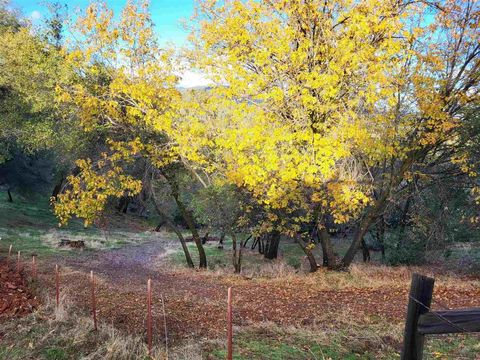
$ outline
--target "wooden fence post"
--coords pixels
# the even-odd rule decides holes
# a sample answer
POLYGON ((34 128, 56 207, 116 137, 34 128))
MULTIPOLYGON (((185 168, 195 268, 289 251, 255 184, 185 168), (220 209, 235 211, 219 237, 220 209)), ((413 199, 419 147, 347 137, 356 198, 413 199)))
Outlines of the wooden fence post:
POLYGON ((92 313, 94 326, 94 330, 97 331, 97 326, 96 307, 95 287, 95 280, 94 275, 92 270, 90 273, 91 287, 91 291, 92 313))
POLYGON ((12 249, 12 244, 10 244, 9 249, 7 260, 7 265, 10 269, 10 260, 12 249))
POLYGON ((424 335, 418 332, 417 326, 420 315, 428 312, 431 304, 434 284, 434 279, 419 274, 413 273, 409 297, 406 322, 405 327, 403 349, 402 348, 401 360, 421 360, 423 353, 424 335))
POLYGON ((56 264, 55 267, 55 276, 56 294, 56 304, 57 310, 59 307, 60 296, 60 292, 59 288, 60 284, 59 271, 58 264, 56 264))
POLYGON ((32 278, 35 279, 37 278, 37 273, 36 262, 35 255, 33 255, 32 258, 32 278))
POLYGON ((233 358, 233 328, 232 321, 233 323, 232 310, 232 288, 230 287, 228 288, 227 307, 227 358, 228 360, 232 360, 233 358))
POLYGON ((20 263, 21 251, 18 251, 17 258, 17 264, 16 269, 17 273, 20 273, 20 263))
POLYGON ((168 360, 169 356, 168 355, 168 339, 167 326, 166 317, 165 306, 165 302, 162 294, 161 297, 163 314, 164 327, 165 339, 165 345, 166 359, 168 360))
POLYGON ((152 353, 152 296, 151 279, 148 279, 147 284, 147 340, 148 352, 148 356, 151 357, 152 353))

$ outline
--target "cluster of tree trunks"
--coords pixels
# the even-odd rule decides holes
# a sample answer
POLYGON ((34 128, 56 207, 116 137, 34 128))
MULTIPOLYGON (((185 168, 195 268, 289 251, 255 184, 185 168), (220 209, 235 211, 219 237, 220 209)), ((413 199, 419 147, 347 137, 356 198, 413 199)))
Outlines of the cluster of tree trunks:
POLYGON ((281 234, 277 231, 273 231, 269 233, 261 236, 255 237, 251 247, 253 251, 257 246, 260 254, 263 254, 265 258, 270 259, 275 259, 278 257, 278 253, 281 234))

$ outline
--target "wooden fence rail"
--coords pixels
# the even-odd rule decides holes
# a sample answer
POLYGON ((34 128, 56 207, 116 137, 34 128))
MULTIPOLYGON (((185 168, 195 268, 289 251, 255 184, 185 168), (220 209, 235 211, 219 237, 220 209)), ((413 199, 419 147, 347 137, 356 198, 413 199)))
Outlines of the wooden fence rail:
POLYGON ((407 316, 405 325, 404 340, 401 358, 403 360, 421 360, 423 356, 423 352, 424 336, 432 334, 465 333, 480 332, 480 308, 461 309, 437 311, 431 311, 430 309, 433 293, 434 283, 434 279, 418 274, 413 274, 407 311, 407 316))

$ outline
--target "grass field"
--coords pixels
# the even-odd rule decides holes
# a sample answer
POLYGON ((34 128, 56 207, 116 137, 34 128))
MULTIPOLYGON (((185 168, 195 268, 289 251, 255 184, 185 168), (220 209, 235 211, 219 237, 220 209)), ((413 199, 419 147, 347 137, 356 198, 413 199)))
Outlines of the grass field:
POLYGON ((47 198, 38 198, 34 200, 26 200, 16 196, 15 202, 0 201, 0 248, 8 248, 11 244, 14 250, 20 250, 26 255, 36 254, 40 256, 56 255, 61 254, 68 256, 71 252, 69 248, 59 248, 58 244, 61 238, 85 241, 87 251, 98 250, 105 250, 117 248, 127 244, 141 243, 152 238, 151 233, 147 231, 150 227, 144 218, 133 218, 115 214, 111 218, 110 222, 103 228, 95 227, 84 227, 82 221, 73 219, 69 224, 60 227, 57 220, 52 211, 47 198))

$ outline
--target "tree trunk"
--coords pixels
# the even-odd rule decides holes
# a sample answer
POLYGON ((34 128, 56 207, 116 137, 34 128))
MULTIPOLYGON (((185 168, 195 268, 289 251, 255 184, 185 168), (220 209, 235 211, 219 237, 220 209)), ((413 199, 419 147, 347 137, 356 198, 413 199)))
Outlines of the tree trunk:
POLYGON ((202 245, 206 244, 208 241, 209 232, 207 232, 202 238, 202 245))
POLYGON ((252 244, 250 248, 252 250, 254 250, 255 249, 258 243, 258 238, 259 237, 255 236, 254 235, 252 244))
POLYGON ((309 262, 310 268, 310 272, 316 272, 318 269, 318 265, 315 258, 311 248, 309 248, 307 244, 302 240, 300 236, 297 236, 295 239, 306 255, 309 262))
POLYGON ((10 189, 7 189, 8 201, 8 202, 13 203, 13 199, 10 189))
POLYGON ((126 214, 128 209, 128 206, 130 202, 130 198, 126 196, 122 196, 119 200, 118 207, 117 205, 117 210, 122 213, 126 214))
POLYGON ((60 180, 55 186, 52 192, 52 195, 51 195, 56 201, 59 194, 62 189, 62 187, 65 181, 65 177, 63 175, 60 180))
POLYGON ((268 259, 276 259, 278 256, 278 251, 280 239, 280 234, 278 231, 274 230, 269 234, 268 238, 268 242, 267 249, 265 249, 264 253, 264 257, 268 259))
POLYGON ((192 234, 192 237, 196 245, 199 255, 199 268, 207 268, 207 263, 206 254, 203 246, 202 241, 197 230, 191 213, 183 202, 180 198, 179 190, 178 185, 174 179, 168 175, 162 172, 165 178, 168 182, 170 186, 172 195, 182 216, 186 223, 189 229, 192 234))
POLYGON ((342 260, 340 267, 343 268, 348 268, 351 264, 361 244, 361 242, 366 233, 373 222, 375 218, 374 212, 373 214, 372 212, 366 216, 361 222, 359 227, 356 232, 353 240, 347 252, 342 260))
MULTIPOLYGON (((391 190, 400 184, 406 171, 412 166, 414 159, 418 158, 419 154, 411 152, 401 165, 400 168, 396 174, 392 173, 390 182, 387 188, 383 189, 383 193, 376 202, 374 206, 367 210, 367 214, 360 222, 360 224, 356 232, 353 240, 347 252, 341 261, 340 268, 348 268, 351 264, 360 246, 361 241, 371 225, 378 216, 382 213, 386 206, 387 200, 390 194, 391 190)), ((425 152, 425 149, 421 150, 425 152)))
POLYGON ((398 248, 402 246, 405 242, 405 233, 406 227, 409 221, 409 211, 410 209, 413 196, 412 194, 409 194, 402 211, 402 214, 400 222, 400 227, 397 246, 398 248))
POLYGON ((336 264, 336 260, 330 235, 324 223, 320 223, 319 226, 318 232, 317 232, 322 249, 323 259, 323 266, 330 268, 334 268, 336 264))
POLYGON ((380 218, 378 226, 377 235, 378 242, 379 242, 381 247, 381 251, 382 261, 385 262, 385 245, 384 241, 385 235, 385 222, 383 214, 380 218))
POLYGON ((194 264, 188 249, 188 247, 182 234, 180 230, 173 222, 169 220, 168 216, 161 210, 156 200, 156 197, 152 188, 152 201, 157 212, 164 220, 160 223, 159 227, 160 226, 165 223, 172 231, 174 231, 180 241, 186 260, 188 267, 194 268, 194 264))
POLYGON ((262 235, 258 237, 258 248, 259 254, 261 254, 263 255, 265 251, 264 248, 265 250, 264 240, 264 236, 262 235))
POLYGON ((361 243, 362 247, 363 259, 364 263, 369 262, 371 258, 370 253, 368 246, 363 238, 362 237, 361 243))
POLYGON ((206 254, 199 234, 195 226, 192 215, 186 208, 179 198, 176 198, 176 202, 184 219, 186 222, 189 229, 192 234, 193 239, 196 245, 199 255, 199 268, 207 268, 207 263, 206 254))
POLYGON ((248 237, 243 243, 243 247, 246 247, 248 243, 248 242, 252 237, 252 235, 248 236, 248 237))
POLYGON ((159 232, 160 231, 162 226, 165 225, 166 221, 165 220, 161 220, 154 230, 155 232, 159 232))
POLYGON ((234 233, 231 234, 232 240, 232 248, 233 252, 232 257, 234 269, 235 273, 241 273, 241 268, 242 252, 243 244, 241 241, 238 247, 237 244, 237 239, 234 233))

